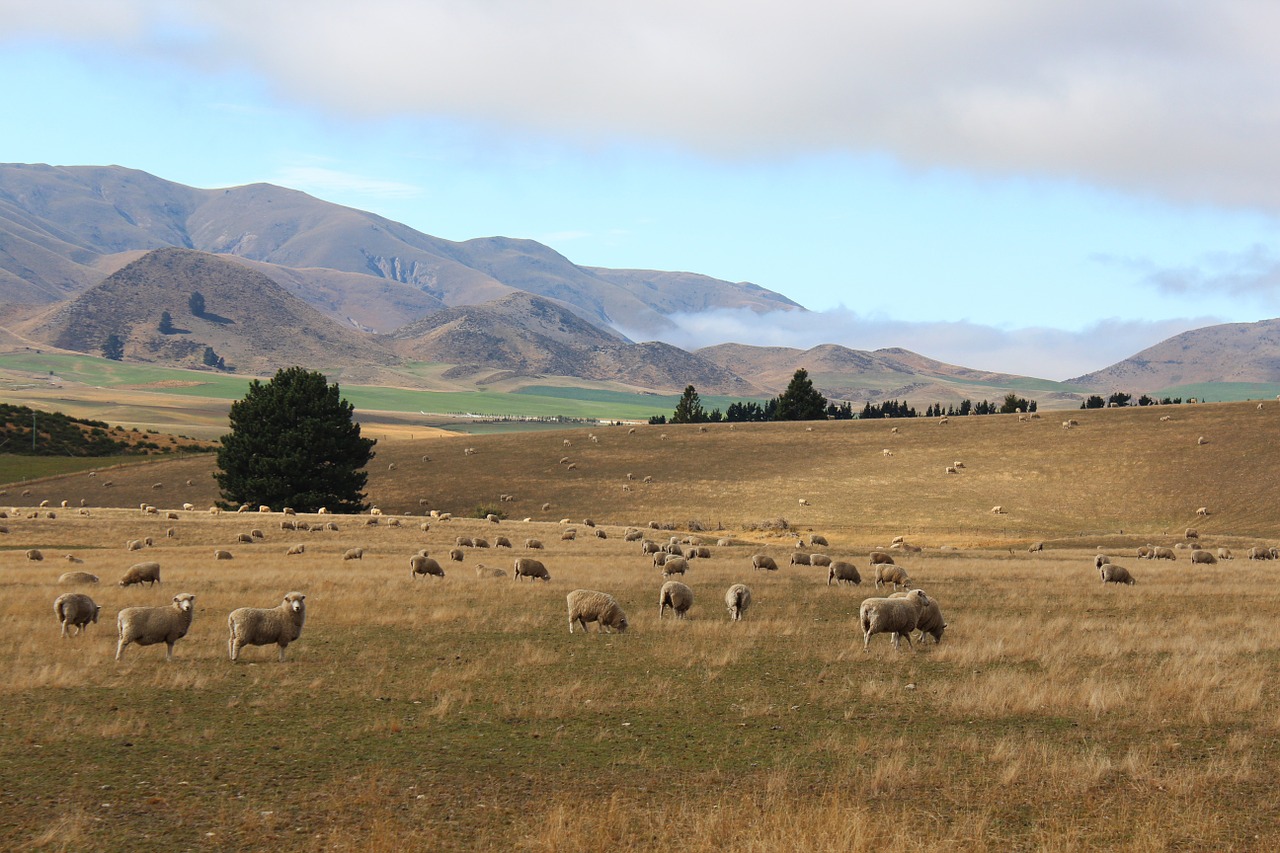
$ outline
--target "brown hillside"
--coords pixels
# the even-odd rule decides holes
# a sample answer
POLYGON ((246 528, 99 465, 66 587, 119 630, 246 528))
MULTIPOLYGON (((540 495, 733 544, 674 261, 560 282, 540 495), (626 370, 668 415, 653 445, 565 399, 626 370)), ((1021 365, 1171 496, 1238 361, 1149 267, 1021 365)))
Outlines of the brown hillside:
MULTIPOLYGON (((953 418, 944 426, 933 420, 822 422, 808 428, 799 424, 714 425, 705 433, 692 426, 605 427, 592 430, 599 443, 590 441, 586 430, 381 442, 370 469, 369 498, 387 512, 419 514, 430 507, 466 515, 481 505, 502 508, 510 517, 640 524, 653 520, 737 531, 753 523, 784 517, 795 529, 822 531, 844 545, 879 546, 898 534, 925 546, 992 544, 1022 546, 1029 541, 1171 543, 1189 526, 1198 527, 1203 541, 1245 544, 1253 537, 1280 538, 1280 481, 1258 474, 1280 463, 1280 402, 1257 405, 1232 403, 1072 412, 1080 426, 1065 431, 1056 417, 1020 422, 1015 415, 953 418), (965 463, 957 474, 944 473, 956 460, 965 463), (1211 509, 1207 519, 1195 516, 1202 505, 1211 509), (514 494, 514 502, 499 503, 501 494, 514 494), (559 463, 566 456, 576 468, 559 463)), ((206 505, 214 499, 211 458, 117 470, 111 491, 90 500, 126 506, 151 499, 154 481, 196 483, 164 494, 167 499, 206 505)), ((40 482, 21 503, 82 497, 88 480, 73 477, 40 482)))

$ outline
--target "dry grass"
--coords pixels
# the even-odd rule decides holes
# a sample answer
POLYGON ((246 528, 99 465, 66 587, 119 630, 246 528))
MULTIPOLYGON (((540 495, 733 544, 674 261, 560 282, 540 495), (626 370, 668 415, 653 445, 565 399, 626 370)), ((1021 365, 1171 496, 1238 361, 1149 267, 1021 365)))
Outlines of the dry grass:
MULTIPOLYGON (((859 851, 892 848, 960 850, 1261 850, 1276 846, 1280 799, 1271 783, 1280 754, 1275 667, 1280 658, 1274 564, 1239 560, 1210 567, 1116 557, 1138 577, 1136 587, 1103 587, 1091 561, 1097 544, 1120 556, 1211 505, 1200 536, 1235 545, 1275 536, 1270 468, 1280 443, 1256 418, 1280 414, 1226 405, 1173 409, 1181 420, 1153 426, 1133 413, 1083 413, 1079 430, 998 419, 909 424, 891 439, 886 424, 696 431, 597 430, 599 446, 583 434, 513 438, 387 444, 398 471, 378 474, 377 496, 438 492, 479 502, 483 490, 516 492, 518 516, 558 477, 550 517, 596 518, 611 538, 561 542, 555 522, 436 521, 429 532, 339 517, 339 533, 281 532, 278 516, 183 513, 176 522, 122 509, 9 520, 0 563, 0 703, 0 847, 8 849, 339 849, 859 851), (943 608, 950 624, 942 644, 896 654, 883 636, 863 653, 855 612, 870 588, 827 587, 823 569, 786 568, 790 539, 765 532, 726 531, 744 542, 694 562, 686 580, 698 597, 687 621, 658 620, 659 575, 613 522, 646 518, 743 521, 790 515, 797 495, 811 501, 800 521, 833 539, 827 552, 866 567, 868 547, 899 531, 931 548, 898 559, 943 608), (476 563, 507 568, 523 549, 471 549, 443 580, 411 579, 407 557, 421 547, 441 555, 455 535, 543 539, 551 584, 476 578, 476 563), (226 660, 226 613, 241 605, 272 606, 290 588, 308 593, 308 627, 280 666, 273 648, 247 648, 236 666, 226 660), (168 665, 162 647, 131 648, 114 663, 114 614, 125 605, 163 603, 180 590, 197 594, 196 621, 168 665), (99 574, 103 621, 81 637, 61 641, 52 608, 58 574, 73 567, 99 574), (563 596, 577 586, 609 590, 629 612, 627 635, 569 635, 563 596), (112 583, 137 559, 161 561, 164 588, 122 589, 112 583), (730 624, 720 597, 734 581, 751 584, 755 601, 744 623, 730 624), (656 476, 639 509, 611 488, 627 470, 656 476), (751 572, 749 556, 763 550, 780 561, 780 573, 751 572), (1042 555, 1003 547, 1024 537, 1050 540, 1042 555), (829 485, 797 490, 786 465, 829 485), (153 535, 158 547, 128 554, 124 540, 153 535), (584 461, 575 480, 557 462, 566 452, 584 461), (1061 507, 1038 531, 1030 507, 1061 507), (266 540, 237 546, 234 535, 256 526, 266 540), (365 546, 365 560, 342 562, 343 550, 365 546), (43 547, 44 563, 26 562, 22 549, 43 547), (968 466, 959 476, 940 473, 955 458, 968 466), (993 522, 988 509, 998 501, 1011 511, 993 522), (213 561, 214 548, 232 549, 235 560, 213 561), (306 542, 305 555, 285 557, 292 543, 306 542)), ((162 496, 185 500, 169 475, 162 496)))

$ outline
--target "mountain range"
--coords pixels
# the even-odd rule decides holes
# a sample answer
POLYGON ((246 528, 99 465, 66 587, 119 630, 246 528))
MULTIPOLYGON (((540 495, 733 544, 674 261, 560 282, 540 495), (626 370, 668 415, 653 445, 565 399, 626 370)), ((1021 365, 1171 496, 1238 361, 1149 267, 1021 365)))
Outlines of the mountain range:
POLYGON ((625 335, 655 334, 671 324, 670 316, 720 309, 804 312, 802 305, 756 284, 723 281, 694 273, 583 267, 535 241, 493 237, 454 243, 373 214, 321 201, 301 192, 266 184, 220 189, 196 189, 123 167, 0 164, 0 346, 41 345, 97 355, 114 335, 128 360, 187 367, 205 366, 211 349, 224 366, 257 376, 294 363, 327 369, 344 380, 411 386, 424 382, 414 365, 429 362, 451 366, 442 375, 461 386, 521 383, 560 377, 612 387, 670 392, 691 383, 705 393, 760 397, 780 392, 798 367, 805 367, 825 395, 846 400, 908 399, 948 402, 966 397, 998 397, 1003 389, 1063 405, 1077 404, 1082 393, 1120 388, 1138 392, 1203 382, 1280 383, 1280 321, 1212 327, 1182 334, 1106 369, 1062 383, 951 366, 897 347, 869 353, 831 344, 804 350, 725 343, 691 352, 658 342, 635 343, 625 335), (206 310, 193 313, 188 300, 199 291, 206 310))

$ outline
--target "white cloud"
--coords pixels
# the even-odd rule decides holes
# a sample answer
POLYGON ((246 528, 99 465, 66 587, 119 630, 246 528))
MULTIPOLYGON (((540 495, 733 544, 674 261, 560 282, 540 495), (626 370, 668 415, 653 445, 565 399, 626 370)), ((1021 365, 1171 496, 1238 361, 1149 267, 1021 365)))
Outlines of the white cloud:
POLYGON ((835 150, 888 152, 907 163, 1001 174, 1041 174, 1190 201, 1280 209, 1280 52, 1274 51, 1280 5, 1252 0, 1173 4, 1156 0, 919 0, 911 3, 805 0, 784 4, 719 0, 618 3, 583 0, 460 2, 453 0, 370 0, 356 5, 336 0, 217 0, 93 2, 0 0, 0 14, 9 37, 39 36, 108 43, 176 61, 254 69, 272 81, 280 94, 344 113, 442 116, 586 141, 635 136, 731 156, 835 150))
MULTIPOLYGON (((806 349, 829 343, 867 351, 897 346, 949 364, 981 370, 1008 373, 1060 381, 1107 367, 1176 334, 1218 322, 1211 318, 1181 319, 1153 322, 1104 320, 1079 331, 1034 327, 1000 328, 967 322, 916 323, 862 315, 843 307, 821 312, 783 311, 760 314, 744 309, 672 315, 674 327, 658 338, 687 350, 725 342, 806 349)), ((623 331, 634 339, 646 339, 651 336, 623 331)))

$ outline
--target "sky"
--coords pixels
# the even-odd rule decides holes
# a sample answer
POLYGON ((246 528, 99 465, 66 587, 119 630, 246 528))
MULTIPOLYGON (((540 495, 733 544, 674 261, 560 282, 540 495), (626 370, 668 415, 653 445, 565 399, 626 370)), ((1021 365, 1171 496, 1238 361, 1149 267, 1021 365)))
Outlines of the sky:
POLYGON ((9 81, 0 121, 0 161, 62 165, 122 165, 203 189, 269 181, 396 220, 453 241, 495 235, 539 240, 580 265, 690 271, 778 290, 813 313, 683 315, 666 339, 686 348, 728 341, 804 348, 827 342, 868 350, 897 345, 952 364, 1059 380, 1100 369, 1189 328, 1280 317, 1280 5, 1268 0, 1001 0, 861 2, 726 0, 361 0, 42 0, 0 0, 0 78, 9 81))

